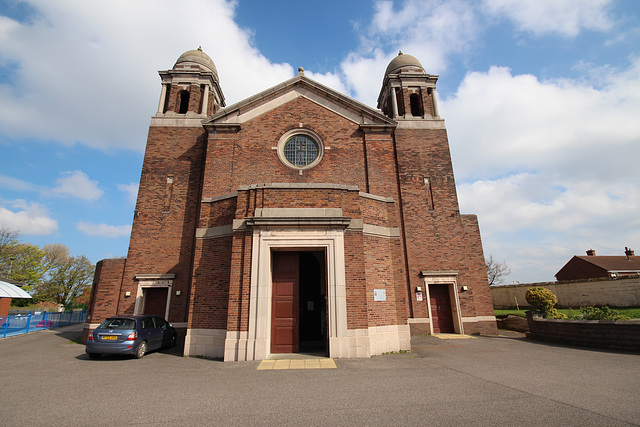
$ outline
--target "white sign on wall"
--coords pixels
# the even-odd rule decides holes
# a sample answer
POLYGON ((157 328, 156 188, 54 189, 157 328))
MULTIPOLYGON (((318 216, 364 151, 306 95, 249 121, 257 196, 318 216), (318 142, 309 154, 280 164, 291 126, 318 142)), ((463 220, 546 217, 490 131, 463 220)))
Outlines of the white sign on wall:
POLYGON ((386 290, 384 289, 374 289, 374 301, 385 301, 387 300, 386 295, 386 290))

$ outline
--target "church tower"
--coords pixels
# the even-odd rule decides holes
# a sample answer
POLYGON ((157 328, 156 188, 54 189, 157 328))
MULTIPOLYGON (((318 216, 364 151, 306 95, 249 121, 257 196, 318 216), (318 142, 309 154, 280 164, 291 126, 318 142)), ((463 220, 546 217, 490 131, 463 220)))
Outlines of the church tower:
POLYGON ((400 52, 387 66, 378 100, 378 107, 384 114, 397 122, 394 136, 398 167, 407 269, 411 300, 412 333, 457 332, 476 333, 480 332, 495 333, 492 302, 488 286, 478 223, 475 215, 460 215, 445 121, 439 115, 435 93, 438 76, 429 74, 415 57, 400 52), (438 319, 438 312, 445 313, 446 318, 438 319))
POLYGON ((202 175, 207 144, 207 136, 201 121, 225 106, 224 96, 220 87, 217 69, 212 59, 199 48, 182 53, 171 70, 159 71, 162 85, 157 114, 151 119, 133 224, 130 245, 120 293, 119 313, 153 313, 169 318, 180 327, 186 327, 190 291, 191 263, 200 204, 202 175))
POLYGON ((397 121, 418 120, 428 118, 439 118, 434 92, 438 76, 426 74, 420 63, 415 57, 399 52, 398 56, 391 61, 386 69, 382 87, 378 100, 378 108, 387 116, 397 121))
POLYGON ((217 112, 220 108, 225 106, 224 96, 220 87, 217 70, 211 59, 200 47, 196 50, 190 50, 181 55, 176 62, 173 69, 159 72, 162 80, 162 90, 157 113, 154 118, 156 122, 167 121, 162 119, 175 118, 179 119, 192 118, 199 118, 199 120, 217 112))

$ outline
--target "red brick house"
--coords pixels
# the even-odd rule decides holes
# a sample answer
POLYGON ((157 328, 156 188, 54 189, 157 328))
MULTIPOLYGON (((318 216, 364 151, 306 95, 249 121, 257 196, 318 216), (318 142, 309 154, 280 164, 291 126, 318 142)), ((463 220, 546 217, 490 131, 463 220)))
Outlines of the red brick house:
POLYGON ((634 251, 625 247, 625 256, 602 256, 596 255, 595 251, 591 249, 586 252, 587 256, 575 256, 570 260, 557 272, 555 276, 558 281, 577 280, 608 277, 615 277, 636 276, 640 275, 640 256, 635 256, 634 251))
POLYGON ((320 351, 331 357, 364 357, 385 352, 409 349, 411 333, 497 333, 485 268, 482 245, 476 216, 460 214, 444 120, 439 117, 435 95, 436 75, 428 75, 415 57, 400 54, 392 60, 383 76, 377 111, 306 77, 301 68, 297 76, 226 108, 215 64, 199 49, 182 54, 172 69, 160 72, 162 87, 158 111, 151 121, 127 259, 102 260, 97 266, 85 334, 107 316, 123 313, 159 313, 185 332, 184 354, 239 360, 261 360, 275 353, 320 351))

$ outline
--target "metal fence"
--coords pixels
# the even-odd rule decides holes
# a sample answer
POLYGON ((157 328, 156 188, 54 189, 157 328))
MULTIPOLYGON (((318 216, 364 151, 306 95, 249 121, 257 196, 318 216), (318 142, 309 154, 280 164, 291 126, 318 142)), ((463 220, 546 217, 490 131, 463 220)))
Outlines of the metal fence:
POLYGON ((24 334, 39 330, 55 328, 84 322, 86 318, 86 310, 73 310, 75 311, 55 312, 30 312, 27 314, 20 314, 0 317, 0 338, 24 334))

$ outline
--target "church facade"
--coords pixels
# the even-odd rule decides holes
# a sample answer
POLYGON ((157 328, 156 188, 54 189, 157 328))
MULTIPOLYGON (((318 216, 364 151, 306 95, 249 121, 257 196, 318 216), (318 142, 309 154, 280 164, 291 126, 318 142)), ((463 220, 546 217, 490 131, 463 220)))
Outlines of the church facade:
POLYGON ((152 313, 166 317, 184 335, 184 354, 233 360, 261 360, 278 353, 319 352, 331 357, 359 357, 410 349, 410 335, 431 333, 490 334, 497 333, 477 217, 460 214, 444 119, 439 116, 435 94, 437 76, 427 74, 416 57, 400 54, 391 61, 384 74, 377 109, 366 106, 305 76, 302 68, 296 77, 227 107, 214 62, 201 49, 185 52, 170 70, 160 72, 162 83, 159 107, 150 125, 127 259, 107 259, 98 262, 84 336, 109 315, 152 313))

